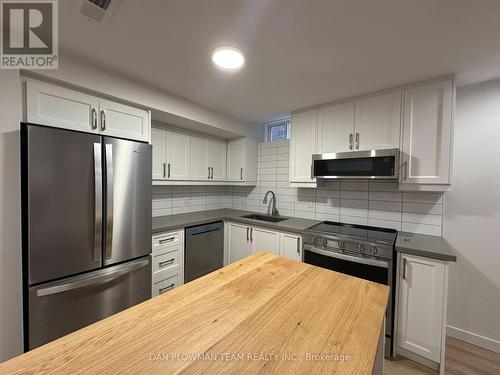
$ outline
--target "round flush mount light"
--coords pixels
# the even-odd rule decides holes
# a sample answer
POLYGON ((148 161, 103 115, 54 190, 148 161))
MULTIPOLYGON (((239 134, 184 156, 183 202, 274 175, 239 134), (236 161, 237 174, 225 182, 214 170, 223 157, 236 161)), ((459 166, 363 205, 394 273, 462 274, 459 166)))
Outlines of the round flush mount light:
POLYGON ((237 48, 230 46, 222 46, 215 49, 212 55, 212 60, 216 66, 225 70, 236 70, 242 67, 245 60, 243 55, 241 51, 237 48))

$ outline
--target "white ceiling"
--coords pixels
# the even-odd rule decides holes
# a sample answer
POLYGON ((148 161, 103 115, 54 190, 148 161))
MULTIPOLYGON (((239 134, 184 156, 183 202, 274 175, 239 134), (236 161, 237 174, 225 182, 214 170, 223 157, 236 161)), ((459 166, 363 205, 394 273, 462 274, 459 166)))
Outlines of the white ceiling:
POLYGON ((257 122, 289 111, 390 87, 456 72, 460 85, 500 77, 500 0, 123 0, 107 26, 103 28, 72 11, 74 1, 60 1, 60 44, 62 49, 91 62, 114 69, 118 72, 163 89, 244 121, 257 122), (220 72, 211 65, 211 50, 224 43, 237 46, 246 54, 246 65, 239 73, 220 72))

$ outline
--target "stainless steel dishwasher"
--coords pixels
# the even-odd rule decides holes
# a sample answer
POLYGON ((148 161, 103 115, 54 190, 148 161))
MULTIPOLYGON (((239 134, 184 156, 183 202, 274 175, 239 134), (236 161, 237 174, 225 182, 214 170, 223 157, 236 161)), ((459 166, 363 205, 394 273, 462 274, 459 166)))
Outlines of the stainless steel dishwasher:
POLYGON ((224 227, 223 222, 215 222, 209 224, 185 228, 185 282, 191 281, 223 267, 224 245, 224 227))

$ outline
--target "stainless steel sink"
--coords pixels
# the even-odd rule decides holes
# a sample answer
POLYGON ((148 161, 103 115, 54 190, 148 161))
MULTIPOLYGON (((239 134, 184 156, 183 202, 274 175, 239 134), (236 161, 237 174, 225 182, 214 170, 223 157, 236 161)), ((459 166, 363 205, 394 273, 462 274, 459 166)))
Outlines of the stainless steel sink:
POLYGON ((250 214, 250 215, 241 216, 244 218, 248 218, 250 219, 257 220, 271 222, 280 222, 288 219, 288 217, 275 216, 267 215, 254 214, 250 214))

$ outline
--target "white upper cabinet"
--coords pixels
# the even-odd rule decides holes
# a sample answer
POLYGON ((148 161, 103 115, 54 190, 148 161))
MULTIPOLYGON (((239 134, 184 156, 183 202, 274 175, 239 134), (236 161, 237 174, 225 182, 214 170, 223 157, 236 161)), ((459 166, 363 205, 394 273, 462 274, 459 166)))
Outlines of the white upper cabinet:
POLYGON ((153 127, 151 137, 151 141, 153 149, 152 154, 152 171, 154 180, 180 180, 184 181, 190 179, 189 171, 190 163, 189 164, 190 156, 189 150, 190 148, 190 136, 184 133, 153 127))
POLYGON ((216 181, 224 181, 226 178, 226 142, 211 139, 207 141, 207 152, 208 166, 210 169, 210 179, 216 181))
POLYGON ((309 184, 315 187, 315 179, 312 178, 312 155, 316 153, 317 145, 317 110, 307 111, 292 113, 291 120, 290 154, 289 165, 290 174, 289 178, 290 183, 300 183, 309 184))
POLYGON ((148 111, 121 104, 57 86, 27 80, 26 87, 26 118, 28 122, 80 131, 105 135, 140 141, 149 142, 150 138, 150 117, 148 111))
POLYGON ((400 140, 401 116, 401 104, 402 92, 397 92, 380 95, 358 100, 355 103, 354 141, 353 149, 358 150, 365 150, 391 148, 399 148, 400 140))
POLYGON ((149 133, 150 129, 149 115, 147 111, 106 100, 99 99, 100 131, 101 135, 105 135, 148 142, 150 135, 149 133))
POLYGON ((190 168, 191 180, 209 180, 211 173, 208 162, 207 139, 200 137, 191 135, 190 140, 190 146, 191 164, 190 168))
POLYGON ((166 130, 154 127, 152 127, 151 132, 152 156, 152 178, 157 180, 166 179, 166 138, 167 134, 166 130))
POLYGON ((318 109, 318 153, 328 153, 349 151, 353 149, 354 135, 354 102, 347 102, 349 103, 338 104, 318 109))
POLYGON ((190 136, 187 134, 168 130, 166 138, 166 171, 167 179, 172 180, 190 180, 190 136))
POLYGON ((400 254, 400 274, 398 282, 399 295, 398 312, 397 343, 398 347, 438 363, 441 361, 441 355, 444 330, 444 309, 446 298, 445 287, 446 283, 445 262, 406 254, 400 254))
POLYGON ((257 179, 257 144, 256 140, 247 137, 234 140, 230 140, 227 145, 227 180, 237 182, 255 182, 257 179))
POLYGON ((26 98, 27 122, 93 133, 99 133, 98 120, 99 103, 98 98, 67 89, 56 86, 43 84, 31 81, 27 81, 26 98))
POLYGON ((402 168, 400 182, 404 184, 437 184, 446 185, 450 183, 451 146, 452 136, 453 86, 452 79, 441 82, 406 90, 404 92, 404 101, 402 139, 402 168))

